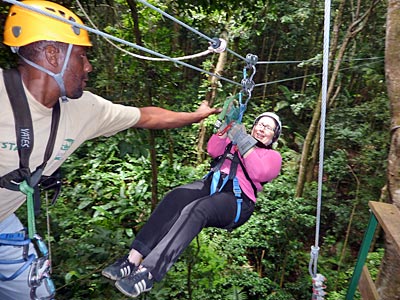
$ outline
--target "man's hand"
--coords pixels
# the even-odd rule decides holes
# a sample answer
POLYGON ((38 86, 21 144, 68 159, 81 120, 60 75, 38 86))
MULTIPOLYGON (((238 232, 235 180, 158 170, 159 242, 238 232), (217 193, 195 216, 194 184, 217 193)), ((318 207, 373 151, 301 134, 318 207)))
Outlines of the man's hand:
POLYGON ((196 111, 196 113, 198 113, 202 116, 201 119, 207 118, 209 115, 213 114, 217 114, 221 112, 221 108, 211 108, 208 101, 204 100, 200 105, 196 111))

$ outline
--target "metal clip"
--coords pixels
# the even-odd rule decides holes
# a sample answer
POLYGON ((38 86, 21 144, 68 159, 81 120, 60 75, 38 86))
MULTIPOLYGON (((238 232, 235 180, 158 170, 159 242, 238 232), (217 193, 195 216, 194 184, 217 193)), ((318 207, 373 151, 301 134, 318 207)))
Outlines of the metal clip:
POLYGON ((50 277, 50 260, 46 257, 40 257, 33 261, 29 274, 28 283, 31 288, 30 296, 32 300, 49 300, 54 298, 55 292, 55 287, 50 277), (37 288, 41 286, 44 283, 47 290, 49 294, 49 296, 39 298, 36 294, 37 288))
POLYGON ((41 237, 37 234, 35 234, 33 240, 35 241, 38 248, 42 256, 35 259, 32 264, 28 277, 28 283, 31 288, 30 295, 32 300, 50 300, 54 299, 55 293, 55 287, 53 282, 50 277, 51 271, 51 263, 48 256, 49 252, 45 243, 41 237), (50 296, 42 297, 38 297, 36 293, 37 288, 41 286, 43 283, 49 295, 50 296))
POLYGON ((258 56, 256 55, 251 54, 247 54, 246 57, 246 61, 249 67, 254 66, 257 64, 258 60, 258 56))
POLYGON ((312 278, 313 288, 313 295, 312 299, 315 300, 324 300, 324 296, 327 294, 324 289, 327 287, 324 285, 324 281, 327 279, 322 275, 320 274, 316 274, 316 276, 312 278))
POLYGON ((241 82, 243 90, 246 95, 248 95, 248 98, 246 102, 250 99, 251 95, 251 93, 255 85, 253 79, 256 72, 256 68, 255 66, 258 61, 258 57, 255 55, 251 54, 247 54, 246 59, 246 63, 247 63, 243 70, 243 79, 241 82), (252 73, 248 79, 247 75, 247 71, 248 69, 252 69, 252 73))

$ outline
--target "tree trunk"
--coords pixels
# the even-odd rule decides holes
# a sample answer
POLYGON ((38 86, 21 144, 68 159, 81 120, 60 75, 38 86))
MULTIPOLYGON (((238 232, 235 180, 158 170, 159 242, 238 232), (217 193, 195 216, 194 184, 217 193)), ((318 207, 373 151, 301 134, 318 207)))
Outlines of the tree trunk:
MULTIPOLYGON (((400 70, 399 66, 400 48, 400 0, 389 0, 386 24, 385 72, 386 81, 391 110, 391 132, 392 130, 391 143, 388 159, 388 171, 387 175, 388 179, 388 197, 389 202, 400 208, 400 196, 399 192, 400 186, 400 132, 398 128, 400 124, 400 70)), ((385 300, 400 299, 400 255, 394 248, 392 241, 385 239, 385 253, 382 261, 380 273, 376 283, 378 288, 378 292, 381 300, 385 300)))
MULTIPOLYGON (((370 5, 363 14, 360 14, 360 8, 358 5, 355 9, 354 17, 351 24, 349 25, 341 45, 336 54, 337 38, 339 35, 335 28, 340 28, 341 22, 341 15, 346 1, 342 0, 333 27, 334 29, 334 34, 331 43, 329 58, 331 59, 335 58, 327 93, 327 109, 334 103, 332 95, 335 88, 336 80, 340 72, 340 67, 348 47, 350 43, 362 29, 364 29, 375 8, 381 0, 373 0, 370 5)), ((317 163, 317 160, 315 148, 319 146, 319 134, 320 127, 318 126, 320 122, 321 103, 322 99, 320 94, 318 98, 311 123, 304 142, 301 157, 299 169, 298 182, 296 188, 296 197, 300 197, 302 196, 305 184, 310 177, 308 174, 313 171, 317 163)), ((339 94, 337 89, 334 95, 339 94)), ((357 3, 361 6, 361 1, 357 3)), ((330 66, 328 70, 332 69, 330 66)))
MULTIPOLYGON (((150 153, 151 169, 152 176, 151 181, 151 195, 152 193, 151 201, 151 205, 153 211, 158 203, 158 192, 157 194, 158 186, 158 165, 155 147, 156 142, 155 139, 155 132, 151 130, 148 137, 150 153)), ((132 0, 127 0, 130 9, 134 27, 134 33, 136 44, 143 47, 142 35, 139 26, 139 19, 138 14, 137 5, 136 1, 132 0)), ((147 90, 142 93, 148 97, 144 97, 145 105, 152 105, 152 88, 151 75, 146 77, 149 83, 145 85, 147 90)), ((153 72, 146 65, 142 67, 144 68, 146 74, 153 72)), ((138 52, 142 55, 141 51, 138 52)))
MULTIPOLYGON (((204 161, 205 146, 204 146, 206 138, 206 129, 202 120, 200 126, 200 130, 198 142, 198 154, 197 161, 200 162, 204 161)), ((216 77, 210 77, 210 83, 211 89, 206 95, 206 99, 209 103, 210 107, 213 107, 217 94, 218 85, 219 79, 216 77)), ((225 52, 220 53, 218 57, 218 61, 214 71, 215 74, 222 75, 227 59, 227 51, 223 51, 225 52)), ((228 36, 226 32, 221 33, 221 38, 227 40, 228 36)))

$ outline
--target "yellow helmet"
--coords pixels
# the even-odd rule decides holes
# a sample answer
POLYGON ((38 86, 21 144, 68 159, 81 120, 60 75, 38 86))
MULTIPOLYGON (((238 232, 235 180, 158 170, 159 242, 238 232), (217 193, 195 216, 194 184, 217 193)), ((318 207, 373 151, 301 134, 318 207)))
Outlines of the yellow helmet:
MULTIPOLYGON (((92 46, 87 31, 56 19, 23 7, 14 4, 10 9, 8 16, 5 23, 4 32, 4 44, 13 47, 17 47, 24 46, 33 42, 45 40, 62 42, 64 43, 85 46, 92 46)), ((61 5, 48 1, 21 1, 22 3, 73 22, 83 25, 83 23, 78 16, 61 5)))

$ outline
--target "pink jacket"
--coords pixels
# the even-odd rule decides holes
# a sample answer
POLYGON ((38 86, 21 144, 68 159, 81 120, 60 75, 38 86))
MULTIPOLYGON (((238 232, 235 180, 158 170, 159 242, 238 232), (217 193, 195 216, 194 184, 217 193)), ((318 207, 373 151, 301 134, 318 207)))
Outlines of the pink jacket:
MULTIPOLYGON (((239 154, 239 156, 245 167, 249 176, 252 180, 258 191, 262 191, 262 182, 269 182, 279 175, 281 168, 282 158, 279 152, 274 150, 255 147, 256 148, 243 159, 239 154)), ((214 158, 223 154, 226 147, 230 142, 230 138, 220 138, 217 134, 213 134, 208 142, 207 150, 210 156, 214 158)), ((250 182, 246 178, 240 165, 238 165, 236 177, 238 178, 241 189, 249 198, 256 202, 256 197, 250 182)), ((226 159, 220 169, 221 172, 228 174, 230 169, 231 161, 226 159)), ((231 151, 233 153, 233 146, 231 151)))

